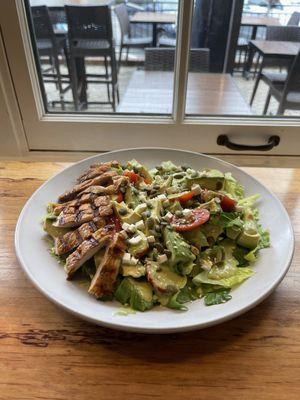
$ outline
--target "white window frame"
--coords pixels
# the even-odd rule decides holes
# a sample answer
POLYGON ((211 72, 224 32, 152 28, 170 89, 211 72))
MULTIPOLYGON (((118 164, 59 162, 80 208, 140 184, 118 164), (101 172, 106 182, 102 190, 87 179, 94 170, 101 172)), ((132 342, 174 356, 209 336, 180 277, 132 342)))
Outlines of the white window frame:
MULTIPOLYGON (((172 116, 127 116, 123 114, 108 114, 102 115, 80 114, 47 114, 45 110, 39 84, 23 0, 3 0, 1 5, 3 10, 0 17, 6 53, 22 119, 29 151, 105 151, 118 148, 147 146, 180 148, 209 153, 236 154, 236 152, 217 145, 216 140, 219 134, 228 134, 232 140, 244 144, 260 144, 265 143, 270 135, 279 135, 281 139, 280 145, 267 153, 273 155, 299 155, 300 149, 298 137, 300 118, 230 117, 185 117, 185 110, 190 32, 186 27, 191 27, 193 4, 192 0, 180 0, 177 38, 176 65, 174 83, 174 98, 173 103, 174 111, 172 116)), ((256 151, 252 151, 248 154, 262 154, 256 151)))

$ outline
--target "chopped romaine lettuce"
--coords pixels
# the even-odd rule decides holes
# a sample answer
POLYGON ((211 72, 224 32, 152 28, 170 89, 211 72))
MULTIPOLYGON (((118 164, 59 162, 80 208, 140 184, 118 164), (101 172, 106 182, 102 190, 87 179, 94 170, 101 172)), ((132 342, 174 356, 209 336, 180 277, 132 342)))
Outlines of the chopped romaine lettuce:
POLYGON ((231 300, 232 296, 229 294, 230 290, 231 289, 218 289, 220 290, 206 294, 204 298, 204 302, 206 306, 209 306, 224 303, 230 300, 231 300))
POLYGON ((244 190, 243 186, 238 183, 235 178, 234 179, 231 173, 225 173, 225 180, 223 190, 229 194, 237 200, 242 199, 244 196, 244 190))
POLYGON ((231 288, 241 283, 245 280, 247 279, 254 274, 254 270, 244 267, 246 268, 236 268, 234 274, 230 276, 221 278, 219 279, 214 278, 214 279, 209 277, 209 272, 205 271, 202 272, 195 277, 193 279, 194 284, 197 285, 204 283, 208 284, 217 285, 227 288, 231 288))

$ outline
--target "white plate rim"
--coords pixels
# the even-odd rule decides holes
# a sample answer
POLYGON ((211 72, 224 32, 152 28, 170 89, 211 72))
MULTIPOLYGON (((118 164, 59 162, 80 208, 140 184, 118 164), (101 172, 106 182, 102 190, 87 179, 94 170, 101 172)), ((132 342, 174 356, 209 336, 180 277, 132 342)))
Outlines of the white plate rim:
POLYGON ((17 259, 19 263, 29 279, 38 290, 40 292, 52 302, 61 308, 81 319, 88 321, 100 326, 124 331, 144 333, 153 333, 158 334, 178 332, 185 332, 198 329, 202 329, 219 324, 232 319, 240 315, 245 313, 266 299, 282 281, 288 271, 292 261, 295 248, 295 240, 293 228, 288 214, 285 208, 277 196, 257 179, 237 166, 221 159, 202 153, 173 148, 161 147, 137 147, 135 148, 124 148, 102 153, 96 154, 74 163, 55 174, 47 180, 32 194, 23 207, 17 221, 14 241, 17 259), (251 302, 246 306, 236 311, 230 312, 223 317, 204 323, 196 323, 184 326, 168 328, 161 328, 137 327, 130 324, 122 323, 125 319, 116 323, 108 322, 95 318, 90 317, 81 312, 75 310, 53 297, 48 291, 40 285, 31 272, 30 269, 24 260, 20 248, 20 229, 23 217, 27 209, 30 205, 32 198, 46 186, 51 181, 58 175, 75 166, 90 160, 96 159, 105 154, 106 155, 127 151, 135 151, 138 150, 174 151, 191 154, 208 158, 229 167, 237 169, 263 187, 274 199, 286 218, 290 232, 290 238, 291 238, 287 260, 278 277, 265 289, 265 293, 251 302))

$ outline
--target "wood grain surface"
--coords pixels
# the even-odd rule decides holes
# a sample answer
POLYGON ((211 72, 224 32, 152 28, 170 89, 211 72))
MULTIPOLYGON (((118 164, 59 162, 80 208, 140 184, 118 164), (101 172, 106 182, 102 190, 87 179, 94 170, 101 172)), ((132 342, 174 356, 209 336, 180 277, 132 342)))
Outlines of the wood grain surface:
POLYGON ((35 162, 1 162, 0 167, 0 400, 18 399, 22 400, 49 399, 63 400, 142 399, 154 399, 259 400, 278 399, 298 400, 300 391, 300 310, 299 306, 300 284, 300 169, 249 168, 245 169, 277 194, 287 209, 293 223, 296 237, 296 251, 292 265, 285 279, 271 296, 256 308, 233 320, 208 329, 183 334, 161 335, 155 336, 120 332, 94 326, 75 318, 58 308, 41 295, 26 278, 16 260, 13 241, 15 225, 20 211, 28 198, 46 179, 67 165, 66 163, 35 162))

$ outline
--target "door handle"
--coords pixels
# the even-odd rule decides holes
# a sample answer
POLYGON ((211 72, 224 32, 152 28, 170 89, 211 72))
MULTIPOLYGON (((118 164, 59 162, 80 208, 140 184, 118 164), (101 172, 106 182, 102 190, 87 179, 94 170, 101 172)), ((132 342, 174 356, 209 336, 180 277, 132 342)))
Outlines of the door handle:
POLYGON ((280 143, 280 137, 276 135, 270 136, 266 144, 258 145, 247 145, 235 143, 231 141, 227 135, 219 135, 217 139, 217 144, 221 146, 224 146, 232 150, 240 151, 244 151, 248 150, 253 151, 269 151, 275 147, 280 143))

